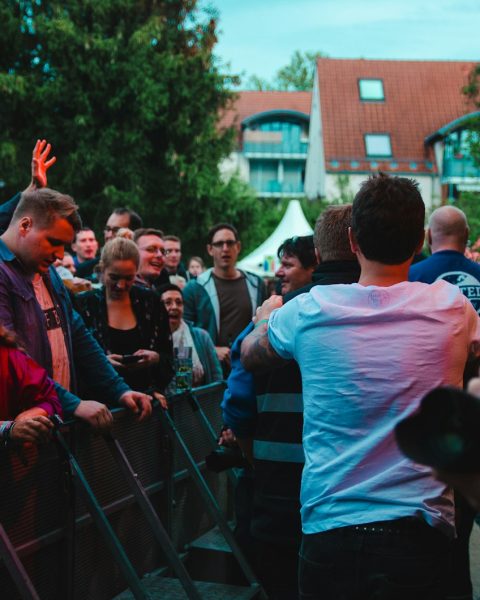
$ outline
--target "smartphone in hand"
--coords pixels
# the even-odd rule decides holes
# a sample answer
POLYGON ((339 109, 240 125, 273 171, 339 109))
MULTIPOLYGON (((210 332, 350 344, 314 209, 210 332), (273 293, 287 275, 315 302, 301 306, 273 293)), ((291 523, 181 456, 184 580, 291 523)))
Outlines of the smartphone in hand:
POLYGON ((127 365, 137 363, 142 357, 139 355, 130 354, 126 355, 123 355, 121 360, 122 364, 127 365))

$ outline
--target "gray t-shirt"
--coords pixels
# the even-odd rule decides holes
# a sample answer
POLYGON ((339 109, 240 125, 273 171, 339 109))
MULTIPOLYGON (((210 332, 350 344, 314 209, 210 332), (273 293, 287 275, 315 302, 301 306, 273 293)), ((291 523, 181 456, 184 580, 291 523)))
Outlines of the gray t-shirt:
POLYGON ((214 275, 213 276, 218 296, 220 308, 220 328, 217 345, 230 347, 240 332, 245 328, 252 318, 252 305, 247 286, 245 275, 242 274, 238 279, 222 279, 214 275))

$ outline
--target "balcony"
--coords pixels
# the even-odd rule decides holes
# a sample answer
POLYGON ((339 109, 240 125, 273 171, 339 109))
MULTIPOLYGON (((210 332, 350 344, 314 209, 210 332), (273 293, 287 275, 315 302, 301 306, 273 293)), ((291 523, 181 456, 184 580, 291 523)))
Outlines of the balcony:
POLYGON ((304 187, 302 182, 280 182, 277 180, 257 180, 250 180, 250 185, 254 188, 258 195, 267 196, 298 196, 304 194, 304 187))
POLYGON ((261 157, 306 159, 308 148, 308 140, 306 131, 299 125, 288 123, 270 123, 261 126, 255 129, 245 129, 243 135, 243 152, 247 158, 259 158, 261 157))
POLYGON ((473 159, 470 156, 462 154, 458 154, 451 157, 444 157, 443 168, 442 183, 461 183, 465 181, 480 180, 480 167, 474 163, 473 159))

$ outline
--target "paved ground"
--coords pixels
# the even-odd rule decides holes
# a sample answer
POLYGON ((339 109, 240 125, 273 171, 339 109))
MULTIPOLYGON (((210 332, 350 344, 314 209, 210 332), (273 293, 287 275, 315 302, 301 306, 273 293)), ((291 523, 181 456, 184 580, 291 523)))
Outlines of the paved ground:
POLYGON ((473 595, 475 600, 480 600, 480 528, 478 525, 474 525, 474 528, 472 533, 470 546, 471 568, 471 574, 474 591, 473 595))

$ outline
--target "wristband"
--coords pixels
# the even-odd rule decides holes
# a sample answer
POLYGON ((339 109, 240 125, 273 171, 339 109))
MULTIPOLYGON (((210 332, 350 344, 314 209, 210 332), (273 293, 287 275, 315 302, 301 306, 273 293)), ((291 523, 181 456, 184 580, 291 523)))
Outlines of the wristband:
POLYGON ((255 329, 260 325, 263 323, 268 323, 269 319, 263 319, 259 321, 255 324, 254 330, 255 329))
POLYGON ((0 435, 4 443, 5 447, 8 447, 11 440, 11 433, 16 424, 15 421, 4 421, 0 426, 0 435))

